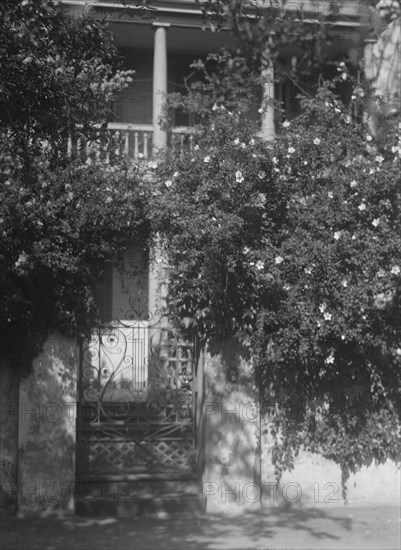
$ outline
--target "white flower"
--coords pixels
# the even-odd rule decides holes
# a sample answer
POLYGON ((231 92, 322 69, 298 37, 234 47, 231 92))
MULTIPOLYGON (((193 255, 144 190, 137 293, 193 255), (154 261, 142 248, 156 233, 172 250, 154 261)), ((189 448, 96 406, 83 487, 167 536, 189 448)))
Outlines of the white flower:
POLYGON ((304 270, 306 274, 311 274, 312 272, 312 268, 308 267, 309 268, 305 268, 304 270))
POLYGON ((366 137, 366 141, 371 142, 373 140, 372 136, 368 134, 366 137))
POLYGON ((251 138, 249 142, 249 145, 253 146, 254 144, 255 146, 255 139, 253 138, 251 138))
POLYGON ((250 251, 250 249, 249 248, 245 246, 244 248, 243 246, 243 252, 244 254, 248 254, 250 251))
POLYGON ((273 164, 277 164, 278 163, 278 159, 275 157, 273 157, 272 160, 273 164))
POLYGON ((348 285, 347 280, 344 279, 342 282, 342 285, 345 289, 348 285))
POLYGON ((338 231, 334 233, 334 238, 335 240, 339 240, 341 236, 341 231, 338 231))
POLYGON ((175 178, 179 176, 179 172, 177 170, 175 173, 174 171, 173 177, 175 178))
POLYGON ((205 163, 209 163, 210 161, 210 157, 208 154, 205 158, 204 156, 204 161, 205 163))
POLYGON ((267 174, 263 171, 259 171, 258 175, 259 179, 264 179, 266 175, 267 174))
POLYGON ((245 149, 246 147, 246 145, 243 141, 241 144, 241 148, 245 149))
POLYGON ((333 364, 334 362, 334 356, 331 354, 326 358, 325 363, 328 364, 333 364))
POLYGON ((256 263, 256 268, 260 271, 264 269, 264 262, 260 260, 256 263))
POLYGON ((113 199, 111 198, 113 197, 108 196, 107 198, 106 196, 105 203, 107 204, 111 203, 113 199))
POLYGON ((324 314, 324 318, 326 321, 330 321, 332 319, 332 315, 330 313, 326 312, 324 314))
POLYGON ((244 180, 244 178, 242 172, 238 170, 235 174, 237 184, 238 183, 242 183, 244 180))
POLYGON ((380 269, 377 274, 378 277, 384 277, 385 275, 385 271, 382 269, 380 269))
POLYGON ((322 141, 318 138, 315 138, 313 141, 314 145, 319 145, 321 142, 322 141))
POLYGON ((275 264, 279 265, 280 264, 282 263, 284 259, 280 256, 276 256, 275 259, 275 264))
POLYGON ((359 210, 362 211, 366 210, 366 205, 365 203, 361 203, 358 207, 359 210))
POLYGON ((198 144, 197 143, 194 147, 194 151, 198 151, 200 148, 198 144))
POLYGON ((384 157, 382 155, 378 155, 375 157, 375 161, 380 164, 381 163, 384 161, 384 157))
POLYGON ((328 197, 331 199, 332 199, 334 195, 333 196, 333 192, 329 191, 328 193, 328 197))
POLYGON ((391 272, 392 274, 397 275, 400 273, 400 267, 397 265, 392 267, 391 272))
POLYGON ((324 313, 327 307, 328 306, 324 303, 319 306, 319 311, 322 313, 324 313))
POLYGON ((212 108, 212 111, 214 111, 218 110, 218 108, 217 104, 214 104, 212 108))
POLYGON ((354 235, 352 235, 352 240, 355 240, 356 238, 356 236, 354 235))
POLYGON ((171 180, 167 180, 165 183, 165 186, 168 188, 170 188, 172 184, 172 181, 171 180))
POLYGON ((283 124, 284 129, 285 128, 289 128, 290 127, 290 123, 289 121, 285 121, 283 124))
POLYGON ((158 165, 156 161, 149 161, 148 163, 148 167, 151 169, 156 169, 158 165))
POLYGON ((17 268, 26 263, 28 258, 25 252, 22 252, 19 256, 18 260, 15 263, 15 267, 17 268))
POLYGON ((288 149, 288 153, 291 154, 292 154, 296 151, 294 147, 290 146, 288 149))
POLYGON ((239 138, 236 138, 234 141, 234 145, 239 145, 240 141, 239 138))
POLYGON ((351 187, 353 188, 357 186, 357 184, 356 180, 352 180, 350 184, 351 187))
POLYGON ((343 340, 344 342, 345 338, 345 335, 343 335, 345 334, 341 335, 341 340, 343 340))
POLYGON ((348 115, 347 115, 344 120, 346 124, 349 124, 351 121, 351 117, 348 115))
POLYGON ((376 227, 378 226, 380 222, 380 218, 377 218, 373 220, 372 223, 373 226, 376 227))
POLYGON ((401 348, 397 348, 396 350, 396 354, 400 356, 401 356, 401 348))

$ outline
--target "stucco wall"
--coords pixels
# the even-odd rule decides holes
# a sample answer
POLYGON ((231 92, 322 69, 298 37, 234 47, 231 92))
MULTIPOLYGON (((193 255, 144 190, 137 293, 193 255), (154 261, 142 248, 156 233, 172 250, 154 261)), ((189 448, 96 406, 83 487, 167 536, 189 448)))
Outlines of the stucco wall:
POLYGON ((203 477, 203 494, 207 502, 207 512, 226 510, 232 511, 259 506, 258 502, 253 499, 254 474, 258 464, 258 414, 255 404, 255 393, 252 382, 250 368, 228 344, 226 354, 212 358, 208 356, 205 367, 206 389, 204 414, 206 423, 205 438, 205 469, 203 477))
POLYGON ((0 404, 1 408, 0 417, 0 511, 6 511, 12 513, 16 512, 17 502, 17 452, 18 430, 18 392, 19 380, 17 371, 7 362, 3 361, 0 364, 0 404))
MULTIPOLYGON (((279 506, 290 507, 345 506, 342 494, 340 466, 318 455, 302 452, 296 457, 294 470, 284 473, 278 486, 275 479, 274 468, 271 463, 271 443, 260 428, 256 396, 249 367, 233 350, 226 356, 207 357, 205 368, 206 380, 206 390, 204 416, 206 424, 205 437, 205 467, 202 486, 208 512, 240 513, 245 509, 258 509, 279 506), (260 461, 258 443, 261 438, 260 461)), ((391 460, 384 464, 364 466, 357 474, 350 476, 347 485, 347 503, 356 505, 390 503, 398 506, 401 502, 401 487, 400 468, 391 460)))
POLYGON ((18 507, 20 512, 54 510, 72 511, 74 482, 76 394, 78 359, 78 350, 75 343, 59 335, 53 335, 47 341, 42 352, 33 364, 32 374, 20 384, 20 408, 18 449, 19 459, 19 503, 18 507))

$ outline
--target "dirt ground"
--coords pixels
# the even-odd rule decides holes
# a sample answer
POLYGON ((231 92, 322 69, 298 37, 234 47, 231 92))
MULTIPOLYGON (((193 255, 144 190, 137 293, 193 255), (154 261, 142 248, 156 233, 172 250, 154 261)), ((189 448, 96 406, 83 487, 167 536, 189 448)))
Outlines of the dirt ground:
POLYGON ((395 506, 366 506, 360 507, 348 506, 298 510, 274 509, 234 516, 220 515, 186 516, 167 518, 146 517, 129 519, 107 518, 91 518, 72 516, 62 518, 55 516, 42 517, 34 516, 19 518, 4 516, 0 517, 0 550, 155 550, 159 549, 174 550, 179 549, 232 550, 236 549, 275 550, 310 550, 314 549, 337 550, 363 550, 368 549, 399 550, 401 546, 401 530, 400 508, 395 506))

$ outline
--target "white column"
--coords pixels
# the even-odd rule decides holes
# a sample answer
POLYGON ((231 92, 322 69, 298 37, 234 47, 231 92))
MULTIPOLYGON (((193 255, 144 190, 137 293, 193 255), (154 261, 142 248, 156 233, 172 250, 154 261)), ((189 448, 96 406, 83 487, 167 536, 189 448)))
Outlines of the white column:
POLYGON ((274 115, 274 106, 273 102, 274 98, 274 74, 273 63, 266 60, 263 60, 262 69, 261 76, 262 74, 263 96, 261 110, 261 114, 262 118, 261 123, 261 131, 260 133, 262 138, 267 141, 271 141, 275 138, 274 115))
POLYGON ((155 31, 154 38, 154 51, 153 74, 153 146, 154 152, 167 146, 167 134, 160 126, 159 122, 163 112, 163 108, 165 104, 165 99, 167 92, 167 42, 166 38, 167 30, 171 24, 156 22, 152 25, 155 31))
MULTIPOLYGON (((167 132, 160 127, 160 119, 163 114, 163 109, 165 104, 167 91, 167 30, 170 25, 169 23, 155 22, 152 25, 154 32, 153 90, 153 152, 155 153, 167 146, 167 132)), ((159 339, 161 335, 159 330, 164 321, 160 316, 159 310, 163 304, 163 297, 161 296, 162 264, 161 252, 160 247, 156 244, 150 255, 151 256, 149 268, 148 289, 149 293, 148 298, 148 303, 150 322, 152 328, 149 335, 152 343, 151 346, 156 349, 160 344, 159 339)), ((157 350, 153 348, 153 353, 157 350)))

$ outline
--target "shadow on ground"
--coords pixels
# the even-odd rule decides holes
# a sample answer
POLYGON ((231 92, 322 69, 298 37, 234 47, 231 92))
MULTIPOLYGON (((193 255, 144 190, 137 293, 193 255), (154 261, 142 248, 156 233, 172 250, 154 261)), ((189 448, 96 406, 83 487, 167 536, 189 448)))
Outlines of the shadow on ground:
POLYGON ((214 514, 195 517, 184 516, 164 519, 148 517, 127 519, 110 518, 46 517, 30 516, 22 519, 1 517, 0 549, 6 550, 115 550, 202 549, 206 550, 261 549, 347 549, 364 550, 369 548, 398 549, 400 545, 400 513, 397 507, 364 507, 357 508, 344 507, 340 508, 296 510, 271 509, 266 511, 231 516, 214 514))

